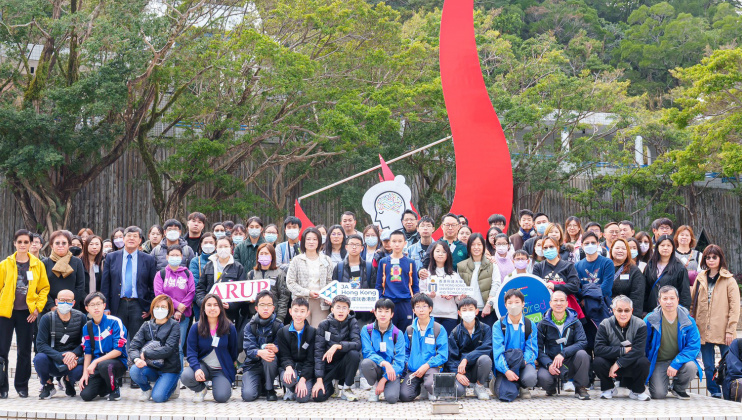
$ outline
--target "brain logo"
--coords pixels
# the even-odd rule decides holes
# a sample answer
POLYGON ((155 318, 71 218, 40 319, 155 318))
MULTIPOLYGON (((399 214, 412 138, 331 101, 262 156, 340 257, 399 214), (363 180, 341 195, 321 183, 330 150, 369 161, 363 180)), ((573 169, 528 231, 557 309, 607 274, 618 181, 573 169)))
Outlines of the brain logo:
POLYGON ((378 213, 383 213, 387 211, 391 211, 400 214, 404 212, 405 205, 403 200, 401 196, 394 192, 387 192, 380 195, 377 199, 375 205, 376 209, 378 213))

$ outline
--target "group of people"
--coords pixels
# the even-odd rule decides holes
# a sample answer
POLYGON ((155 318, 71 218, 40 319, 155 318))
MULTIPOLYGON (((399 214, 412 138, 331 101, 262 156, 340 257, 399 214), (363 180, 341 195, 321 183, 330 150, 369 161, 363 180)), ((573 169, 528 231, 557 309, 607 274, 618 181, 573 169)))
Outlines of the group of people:
POLYGON ((517 233, 506 235, 506 217, 492 214, 487 233, 472 232, 464 215, 445 214, 440 221, 443 237, 434 241, 435 220, 408 210, 402 215, 402 229, 390 232, 371 224, 358 232, 354 213, 344 212, 339 225, 303 227, 299 218, 288 216, 283 223, 284 241, 279 241, 279 228, 253 216, 243 225, 218 221, 208 229, 205 215, 191 212, 185 227, 175 218, 150 228, 146 237, 139 227, 118 228, 106 240, 84 227, 77 234, 58 230, 49 235, 49 257, 43 256, 43 237, 23 229, 14 233, 15 252, 0 263, 0 398, 8 398, 7 361, 14 332, 17 344, 15 388, 19 396, 27 398, 32 362, 41 383, 40 399, 51 398, 59 388, 86 401, 101 397, 119 400, 122 380, 127 373, 145 401, 163 402, 179 396, 181 386, 195 392, 194 401, 203 401, 209 390, 217 403, 229 400, 241 372, 243 400, 277 400, 276 387, 283 387, 285 400, 322 402, 334 396, 351 401, 359 399, 353 387, 358 378, 373 401, 406 402, 421 396, 436 400, 432 382, 436 373, 455 373, 457 395, 464 397, 469 387, 478 399, 490 399, 488 387, 501 402, 530 397, 530 390, 538 385, 550 396, 570 391, 579 399, 590 399, 588 392, 598 378, 602 398, 615 398, 619 387, 628 388, 630 398, 644 401, 672 396, 688 400, 687 386, 694 377, 705 375, 708 392, 715 397, 735 398, 729 391, 742 376, 741 349, 735 342, 741 295, 720 247, 712 244, 699 253, 693 229, 664 218, 653 221, 651 232, 635 232, 631 221, 581 224, 579 217, 568 217, 563 226, 542 213, 520 210, 517 233), (526 299, 521 290, 507 288, 507 281, 524 273, 539 277, 551 292, 549 306, 536 323, 524 314, 526 299), (333 280, 349 283, 352 288, 377 289, 379 297, 372 312, 351 311, 351 299, 341 294, 327 302, 318 292, 333 280), (225 302, 211 290, 219 282, 267 279, 271 288, 261 291, 253 301, 225 302), (442 278, 464 282, 471 292, 456 296, 439 294, 435 286, 442 278), (723 388, 713 380, 716 348, 726 357, 727 373, 723 388), (503 295, 507 312, 497 316, 497 295, 503 295))

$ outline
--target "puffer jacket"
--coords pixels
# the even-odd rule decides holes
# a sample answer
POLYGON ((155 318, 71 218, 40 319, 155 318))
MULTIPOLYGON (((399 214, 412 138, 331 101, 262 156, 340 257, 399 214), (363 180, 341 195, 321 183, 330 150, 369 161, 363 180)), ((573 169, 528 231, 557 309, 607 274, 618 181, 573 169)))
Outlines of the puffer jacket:
POLYGON ((243 345, 246 357, 243 366, 244 370, 261 369, 261 360, 256 353, 263 348, 261 347, 266 344, 275 344, 277 347, 277 333, 283 326, 282 322, 277 320, 274 313, 267 319, 263 319, 256 313, 244 328, 243 345))
POLYGON ((540 366, 547 367, 553 362, 553 358, 560 354, 567 358, 573 357, 580 350, 585 350, 587 346, 587 338, 582 324, 578 318, 576 311, 568 308, 566 311, 566 319, 561 333, 552 319, 552 309, 548 310, 537 326, 538 359, 540 366), (562 339, 566 339, 565 343, 558 343, 562 339))
POLYGON ((708 292, 708 270, 699 271, 691 291, 692 301, 690 313, 695 319, 699 329, 702 344, 710 343, 719 344, 724 344, 726 334, 731 334, 736 338, 736 331, 740 313, 740 292, 737 284, 732 274, 727 269, 721 269, 718 278, 710 296, 708 292))
POLYGON ((179 323, 170 317, 163 325, 158 325, 154 320, 146 321, 136 334, 129 345, 128 354, 129 367, 134 364, 134 360, 141 357, 141 351, 144 346, 151 341, 155 340, 161 344, 160 348, 145 351, 145 359, 155 360, 159 359, 163 359, 163 366, 158 370, 164 373, 180 373, 181 369, 181 359, 179 354, 180 344, 180 332, 179 323))
MULTIPOLYGON (((158 246, 154 247, 150 253, 156 259, 156 268, 158 271, 168 266, 167 255, 167 239, 163 238, 161 243, 158 246)), ((197 255, 194 252, 183 238, 179 238, 179 244, 182 248, 182 257, 181 266, 188 268, 191 260, 197 255)))
MULTIPOLYGON (((483 301, 487 303, 491 295, 493 298, 503 282, 497 283, 493 279, 493 274, 496 269, 498 271, 495 275, 495 279, 499 279, 499 270, 495 266, 495 265, 486 258, 482 258, 477 280, 478 282, 483 301)), ((457 264, 457 272, 466 284, 467 286, 471 286, 472 277, 475 267, 473 259, 469 258, 457 264)))
POLYGON ((338 351, 333 359, 333 363, 337 363, 340 358, 340 354, 344 354, 353 351, 361 352, 362 346, 360 335, 360 329, 357 321, 352 313, 342 322, 335 319, 334 314, 330 313, 325 320, 321 321, 317 328, 315 343, 315 376, 318 378, 324 378, 329 363, 322 359, 326 351, 335 344, 339 344, 343 347, 338 351))

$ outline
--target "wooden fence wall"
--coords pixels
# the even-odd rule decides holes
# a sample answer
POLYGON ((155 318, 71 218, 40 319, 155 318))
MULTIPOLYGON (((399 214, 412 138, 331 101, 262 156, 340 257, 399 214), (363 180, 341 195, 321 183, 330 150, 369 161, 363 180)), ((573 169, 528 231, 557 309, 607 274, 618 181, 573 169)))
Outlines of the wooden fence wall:
MULTIPOLYGON (((86 226, 105 236, 116 227, 136 224, 144 229, 160 220, 151 203, 152 189, 145 175, 145 168, 135 151, 129 151, 77 195, 74 201, 74 210, 69 222, 69 230, 74 231, 86 226)), ((693 227, 698 235, 703 230, 711 242, 719 244, 725 251, 731 269, 736 273, 742 273, 742 238, 739 202, 737 197, 727 189, 707 188, 697 202, 698 222, 693 227)), ((12 252, 12 233, 23 225, 21 214, 13 196, 7 188, 0 186, 0 205, 4 213, 0 220, 0 233, 4 239, 0 243, 0 255, 6 255, 12 252)), ((301 202, 302 206, 311 219, 321 223, 339 222, 339 215, 345 210, 341 207, 339 198, 329 191, 301 202)), ((551 219, 563 223, 566 217, 581 211, 579 204, 566 198, 562 191, 547 191, 541 198, 537 209, 550 215, 551 219)), ((514 208, 536 208, 536 198, 528 195, 524 187, 518 194, 520 198, 514 208)), ((690 224, 690 215, 683 206, 674 209, 674 221, 678 224, 690 224)), ((638 227, 648 227, 651 223, 647 209, 638 213, 632 218, 638 227)), ((229 215, 221 213, 207 215, 210 221, 231 219, 239 222, 250 215, 229 215)), ((292 194, 292 198, 287 204, 287 214, 293 214, 293 197, 305 192, 299 187, 292 194)), ((572 182, 572 187, 587 189, 587 180, 577 179, 572 182)), ((683 202, 688 203, 693 200, 689 191, 684 191, 683 202)), ((251 164, 245 164, 240 172, 246 175, 251 169, 251 164)), ((362 178, 358 181, 370 184, 374 181, 362 178)), ((417 194, 413 185, 413 203, 417 194)), ((263 178, 270 181, 270 173, 263 178)), ((281 224, 276 220, 266 220, 274 223, 281 224)), ((452 198, 452 189, 447 195, 452 198)), ((197 195, 205 190, 196 191, 197 195)))

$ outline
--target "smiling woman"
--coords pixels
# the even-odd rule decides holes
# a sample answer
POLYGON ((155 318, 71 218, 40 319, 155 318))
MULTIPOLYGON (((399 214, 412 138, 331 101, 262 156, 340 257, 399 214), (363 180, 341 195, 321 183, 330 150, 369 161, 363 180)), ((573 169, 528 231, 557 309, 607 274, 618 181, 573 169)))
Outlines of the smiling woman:
POLYGON ((49 258, 44 261, 45 268, 49 279, 50 291, 44 311, 46 312, 55 309, 55 304, 54 299, 61 290, 72 290, 75 294, 75 300, 77 302, 77 309, 81 309, 80 304, 84 299, 85 295, 85 271, 82 260, 72 255, 70 251, 70 247, 72 243, 72 235, 67 231, 60 230, 52 233, 49 240, 52 251, 49 258))

